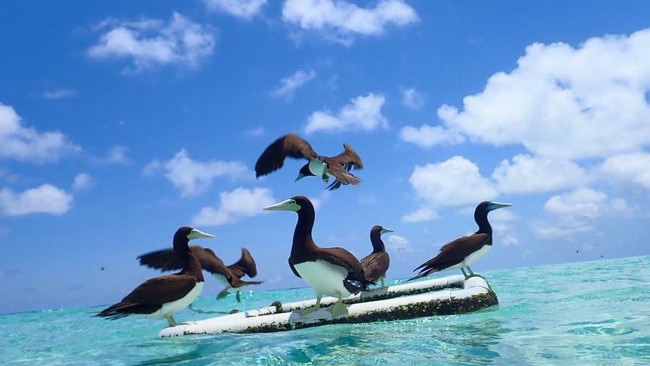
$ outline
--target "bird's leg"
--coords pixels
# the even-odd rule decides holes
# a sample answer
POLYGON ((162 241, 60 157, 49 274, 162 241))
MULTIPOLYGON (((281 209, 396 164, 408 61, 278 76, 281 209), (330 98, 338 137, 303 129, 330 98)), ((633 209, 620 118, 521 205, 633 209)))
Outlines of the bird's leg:
POLYGON ((168 321, 170 326, 173 327, 177 325, 176 321, 174 320, 173 315, 169 314, 170 315, 165 315, 165 317, 168 321))
POLYGON ((470 274, 468 277, 472 277, 476 275, 475 274, 472 270, 471 267, 467 266, 466 268, 467 268, 470 274))
POLYGON ((217 299, 221 299, 226 297, 230 294, 227 287, 225 289, 218 293, 217 298, 217 299))
POLYGON ((320 306, 322 295, 320 294, 317 295, 317 300, 314 306, 309 307, 302 309, 296 310, 295 312, 301 316, 305 316, 317 311, 320 309, 320 306))
POLYGON ((334 305, 333 304, 329 310, 332 315, 332 318, 336 318, 342 315, 343 315, 347 314, 348 310, 348 309, 347 305, 343 303, 341 295, 339 294, 338 300, 334 305))
POLYGON ((382 288, 385 287, 385 279, 383 278, 381 278, 380 281, 381 282, 381 286, 382 288))
POLYGON ((466 280, 468 277, 468 276, 464 269, 465 268, 460 268, 466 280))
POLYGON ((237 302, 241 302, 241 291, 237 291, 236 294, 236 298, 237 302))

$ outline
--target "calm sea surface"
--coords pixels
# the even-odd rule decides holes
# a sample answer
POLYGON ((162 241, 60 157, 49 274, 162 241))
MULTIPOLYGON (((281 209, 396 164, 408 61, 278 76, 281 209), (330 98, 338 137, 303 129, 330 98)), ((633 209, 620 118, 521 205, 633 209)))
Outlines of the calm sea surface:
MULTIPOLYGON (((362 365, 650 365, 650 256, 536 267, 483 273, 499 297, 500 305, 483 311, 455 316, 436 316, 411 320, 353 325, 332 325, 278 333, 244 335, 228 334, 160 339, 156 336, 166 322, 133 317, 113 321, 92 317, 101 307, 74 308, 5 315, 0 315, 0 364, 7 365, 362 365)), ((199 298, 193 307, 210 313, 197 313, 186 310, 176 315, 177 321, 196 320, 216 316, 235 308, 246 310, 269 305, 275 300, 289 302, 314 298, 310 288, 273 291, 258 291, 242 294, 243 303, 237 304, 233 296, 217 301, 212 296, 199 298)), ((452 270, 442 275, 457 274, 452 270)))

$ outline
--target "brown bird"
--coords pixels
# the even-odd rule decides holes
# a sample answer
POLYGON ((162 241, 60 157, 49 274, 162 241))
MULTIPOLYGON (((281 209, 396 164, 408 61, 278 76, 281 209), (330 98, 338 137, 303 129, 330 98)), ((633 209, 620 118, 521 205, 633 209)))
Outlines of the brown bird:
POLYGON ((440 250, 439 254, 433 258, 417 267, 414 271, 420 270, 419 274, 409 279, 408 281, 424 277, 432 273, 449 269, 453 269, 460 268, 466 278, 473 276, 474 274, 470 266, 485 255, 492 246, 492 228, 488 221, 487 217, 489 212, 496 209, 512 206, 510 203, 503 203, 484 201, 479 204, 475 209, 474 218, 479 227, 478 231, 473 234, 456 239, 444 245, 440 250), (465 267, 469 271, 469 275, 464 271, 465 267))
POLYGON ((385 246, 381 238, 381 234, 394 231, 378 225, 376 225, 371 228, 370 234, 370 238, 373 248, 373 252, 367 256, 360 260, 363 270, 367 282, 374 282, 381 281, 381 287, 385 287, 385 283, 386 273, 389 267, 390 261, 389 255, 385 249, 385 246))
POLYGON ((312 238, 312 230, 315 218, 314 206, 306 196, 295 196, 295 197, 273 205, 265 207, 264 210, 281 210, 298 212, 298 220, 295 227, 289 264, 291 269, 296 276, 304 279, 317 294, 317 300, 315 306, 305 310, 302 315, 308 314, 319 309, 322 295, 338 296, 338 301, 330 310, 333 318, 347 312, 347 307, 342 301, 342 297, 346 297, 367 289, 368 283, 364 276, 363 269, 357 258, 344 248, 337 247, 331 248, 324 248, 318 247, 312 238))
POLYGON ((170 326, 176 325, 173 315, 193 302, 201 293, 204 285, 204 281, 199 260, 189 248, 188 244, 190 240, 198 238, 213 238, 214 236, 190 227, 181 227, 176 231, 173 241, 173 252, 178 258, 182 270, 175 274, 162 276, 150 279, 141 284, 119 302, 98 313, 97 316, 115 319, 134 314, 144 315, 151 318, 168 320, 170 326))
MULTIPOLYGON (((242 248, 242 256, 237 262, 227 267, 222 260, 209 248, 194 245, 189 248, 199 260, 202 269, 210 272, 217 281, 226 287, 217 296, 218 299, 225 297, 229 294, 229 289, 235 289, 237 301, 241 303, 241 297, 240 293, 245 286, 252 285, 261 284, 261 281, 246 281, 240 279, 246 274, 251 278, 257 275, 256 263, 250 253, 246 248, 242 248)), ((168 249, 164 249, 144 254, 138 257, 140 264, 145 266, 163 271, 176 270, 182 265, 180 259, 173 250, 168 249)))
POLYGON ((320 176, 325 183, 329 183, 329 176, 335 177, 335 181, 326 188, 330 190, 338 189, 342 185, 352 184, 355 185, 360 183, 360 179, 353 175, 350 170, 363 168, 363 164, 360 158, 350 145, 344 144, 344 152, 334 157, 328 157, 317 154, 308 142, 296 134, 290 133, 277 139, 265 149, 258 159, 255 166, 256 177, 264 176, 283 167, 286 156, 296 159, 303 158, 309 160, 300 170, 296 181, 308 176, 320 176))

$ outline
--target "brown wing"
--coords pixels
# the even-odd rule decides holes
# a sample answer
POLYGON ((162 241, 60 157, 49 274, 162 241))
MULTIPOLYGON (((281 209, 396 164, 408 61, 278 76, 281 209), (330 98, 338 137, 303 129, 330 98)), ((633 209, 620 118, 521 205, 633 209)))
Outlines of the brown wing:
POLYGON ((354 149, 348 144, 344 144, 344 152, 333 158, 339 160, 344 166, 346 170, 357 169, 363 169, 363 164, 361 159, 354 149))
POLYGON ((476 233, 471 235, 459 238, 444 245, 437 256, 419 266, 416 270, 421 269, 421 273, 432 269, 441 270, 450 266, 458 263, 463 260, 466 256, 482 247, 489 238, 488 234, 480 233, 476 233))
POLYGON ((161 304, 173 301, 179 299, 193 289, 196 284, 196 278, 190 275, 167 275, 150 279, 141 284, 125 297, 123 298, 122 303, 153 304, 161 304))
MULTIPOLYGON (((164 249, 162 250, 154 251, 137 257, 141 265, 147 266, 147 267, 161 270, 162 271, 167 271, 178 270, 183 268, 183 264, 180 258, 176 254, 173 249, 164 249)), ((194 246, 190 247, 194 249, 194 246)))
POLYGON ((351 173, 350 170, 355 169, 363 169, 363 164, 361 159, 351 146, 347 144, 344 144, 344 152, 332 158, 324 158, 324 160, 328 165, 328 172, 337 179, 326 188, 329 190, 334 190, 339 188, 343 184, 351 184, 355 185, 360 183, 360 179, 351 173))
POLYGON ((242 247, 242 253, 240 259, 236 262, 228 266, 228 267, 233 274, 239 278, 243 277, 245 274, 252 278, 257 275, 257 271, 256 264, 251 254, 246 248, 242 247))
POLYGON ((385 277, 387 269, 389 268, 390 259, 388 253, 384 251, 381 252, 373 253, 363 258, 360 262, 363 269, 366 280, 370 282, 376 282, 380 277, 385 277))
POLYGON ((367 283, 365 278, 363 269, 357 258, 344 248, 336 247, 333 248, 321 248, 322 253, 327 257, 328 261, 337 265, 344 267, 348 271, 348 275, 347 279, 359 282, 365 290, 367 283))
POLYGON ((259 157, 255 166, 256 178, 270 173, 283 167, 285 158, 289 157, 298 159, 303 158, 310 160, 316 158, 318 155, 312 148, 310 144, 299 136, 292 132, 277 139, 267 147, 259 157))
POLYGON ((224 276, 229 279, 232 275, 229 269, 224 263, 211 249, 207 248, 202 248, 203 250, 199 253, 195 253, 194 249, 193 252, 198 258, 201 263, 202 269, 207 271, 213 274, 219 274, 224 276))

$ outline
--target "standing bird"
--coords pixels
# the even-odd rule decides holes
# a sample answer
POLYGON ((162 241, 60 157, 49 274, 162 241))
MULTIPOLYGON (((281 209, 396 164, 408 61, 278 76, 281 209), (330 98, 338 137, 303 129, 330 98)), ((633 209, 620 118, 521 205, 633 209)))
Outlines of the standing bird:
POLYGON ((390 262, 389 254, 385 251, 385 246, 381 238, 381 234, 394 231, 378 225, 376 225, 371 228, 370 234, 370 238, 373 248, 373 252, 367 256, 363 258, 360 262, 364 271, 366 281, 373 282, 381 281, 381 287, 385 287, 386 270, 388 270, 390 262))
POLYGON ((361 159, 350 145, 344 144, 344 152, 336 156, 332 157, 321 156, 313 150, 310 144, 295 133, 290 133, 277 139, 265 149, 258 159, 255 166, 256 177, 266 175, 283 167, 286 156, 297 159, 303 158, 309 160, 300 170, 295 182, 307 176, 320 176, 325 183, 328 183, 330 175, 335 177, 335 181, 327 187, 328 191, 337 189, 342 185, 352 184, 355 185, 360 183, 360 179, 350 173, 350 169, 363 169, 363 164, 361 159))
POLYGON ((338 296, 338 301, 331 307, 331 315, 335 317, 347 313, 347 306, 342 302, 343 298, 367 289, 368 283, 365 278, 360 262, 347 250, 339 247, 329 248, 318 247, 312 238, 312 230, 315 218, 314 206, 306 196, 296 196, 282 202, 264 208, 264 210, 282 210, 298 212, 298 219, 294 232, 291 253, 289 259, 289 266, 296 276, 304 279, 317 294, 317 300, 315 306, 304 311, 301 315, 306 315, 319 309, 322 295, 338 296))
POLYGON ((492 246, 492 228, 489 223, 487 217, 489 212, 500 208, 512 206, 510 203, 503 203, 484 201, 479 204, 475 209, 474 218, 479 227, 478 231, 470 235, 456 239, 444 245, 440 250, 438 255, 417 267, 414 271, 420 270, 419 274, 409 279, 408 281, 424 277, 432 273, 449 269, 460 268, 466 278, 475 275, 470 266, 485 255, 492 246), (468 276, 464 269, 466 267, 470 274, 468 276))
POLYGON ((173 317, 174 314, 188 306, 201 294, 204 284, 204 280, 198 258, 193 254, 188 245, 190 240, 198 238, 214 238, 214 236, 190 227, 184 226, 177 230, 173 239, 173 250, 182 263, 182 270, 175 274, 162 276, 150 279, 141 284, 119 302, 98 313, 97 316, 115 319, 134 314, 144 315, 151 318, 158 319, 166 318, 171 327, 177 324, 173 317))
MULTIPOLYGON (((230 266, 226 266, 222 260, 209 248, 194 245, 189 248, 199 261, 201 268, 211 273, 216 280, 226 288, 219 293, 218 298, 222 298, 228 295, 228 290, 232 288, 236 290, 236 297, 238 302, 242 302, 240 292, 246 285, 252 285, 261 284, 261 281, 249 281, 241 280, 244 274, 248 274, 252 279, 257 273, 256 264, 252 257, 246 248, 242 248, 242 256, 239 261, 230 266)), ((164 249, 144 254, 138 257, 140 264, 148 267, 165 271, 176 270, 182 268, 182 262, 180 257, 176 254, 174 250, 164 249)))

